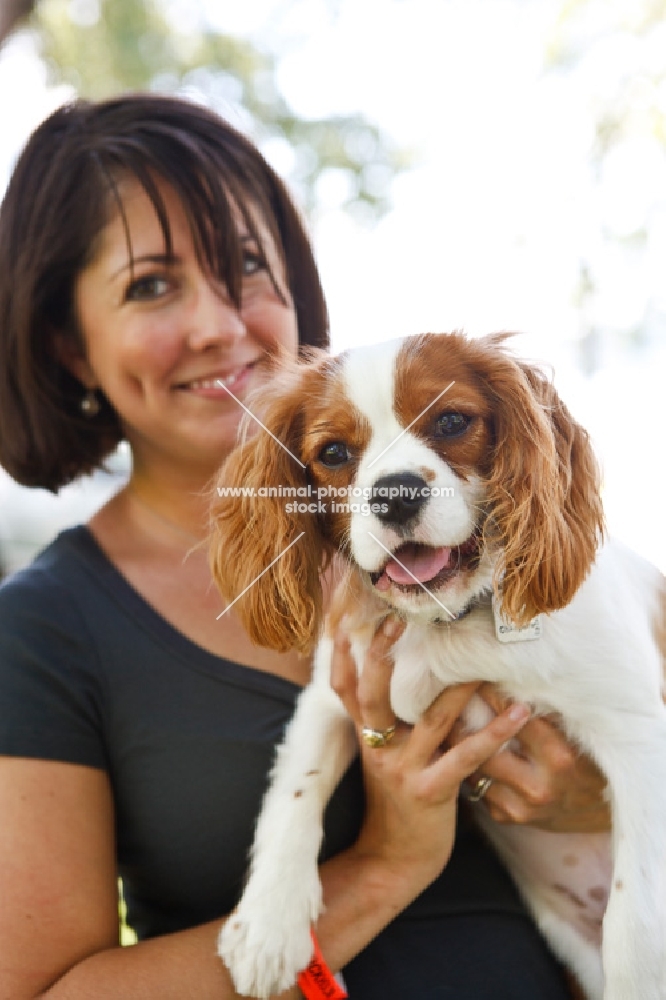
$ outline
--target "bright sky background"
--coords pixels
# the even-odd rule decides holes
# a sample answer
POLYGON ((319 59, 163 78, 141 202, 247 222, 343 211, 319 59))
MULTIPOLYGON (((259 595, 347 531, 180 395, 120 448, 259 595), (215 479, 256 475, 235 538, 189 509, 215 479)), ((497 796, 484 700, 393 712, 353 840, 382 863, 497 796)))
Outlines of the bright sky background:
MULTIPOLYGON (((666 255, 666 150, 641 128, 610 156, 599 178, 589 166, 596 118, 626 72, 639 76, 637 102, 655 103, 666 113, 666 86, 652 94, 648 74, 664 70, 666 22, 644 39, 611 31, 616 18, 629 17, 636 0, 591 0, 575 32, 582 56, 564 69, 547 69, 546 53, 556 36, 561 0, 339 0, 335 16, 326 0, 169 0, 179 21, 204 16, 223 29, 287 51, 278 78, 288 100, 302 116, 362 111, 415 153, 415 167, 393 185, 393 211, 374 229, 365 229, 336 209, 343 194, 337 177, 328 177, 320 187, 324 207, 313 224, 315 243, 330 306, 335 349, 420 331, 462 328, 474 335, 505 328, 519 332, 517 351, 554 366, 556 384, 573 411, 591 431, 605 469, 605 503, 611 530, 666 569, 666 529, 660 508, 664 375, 666 368, 666 295, 663 278, 666 255), (601 371, 586 379, 575 362, 582 321, 575 299, 580 263, 591 260, 598 291, 586 307, 586 320, 598 327, 604 342, 601 371), (643 348, 630 354, 620 349, 619 335, 638 327, 647 311, 651 319, 643 348), (626 238, 643 227, 649 234, 645 248, 628 249, 605 234, 626 238)), ((0 190, 4 187, 12 160, 34 126, 69 94, 65 89, 49 90, 29 37, 16 36, 0 56, 0 190)), ((57 521, 81 518, 81 490, 71 488, 57 504, 39 494, 15 504, 9 486, 0 538, 39 522, 43 534, 57 521)), ((281 173, 289 171, 289 151, 274 145, 266 150, 281 173)))

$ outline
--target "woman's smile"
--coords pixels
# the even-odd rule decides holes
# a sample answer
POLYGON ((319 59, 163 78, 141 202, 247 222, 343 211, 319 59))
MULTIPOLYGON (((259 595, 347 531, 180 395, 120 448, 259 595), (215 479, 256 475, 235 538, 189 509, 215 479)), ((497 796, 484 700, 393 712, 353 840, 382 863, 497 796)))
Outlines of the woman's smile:
POLYGON ((237 397, 244 394, 251 380, 251 374, 255 369, 260 359, 258 356, 253 360, 239 365, 232 369, 214 371, 208 374, 182 381, 175 386, 178 391, 187 392, 205 399, 217 400, 237 397))

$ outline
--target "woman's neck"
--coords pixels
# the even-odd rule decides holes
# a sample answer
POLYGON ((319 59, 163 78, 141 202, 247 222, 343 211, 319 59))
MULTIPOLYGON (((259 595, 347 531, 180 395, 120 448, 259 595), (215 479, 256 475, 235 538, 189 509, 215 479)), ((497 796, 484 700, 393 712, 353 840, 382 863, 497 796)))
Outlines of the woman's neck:
POLYGON ((189 512, 186 513, 182 511, 174 512, 162 501, 152 501, 143 495, 141 491, 128 486, 127 497, 129 502, 140 507, 143 515, 151 517, 155 526, 164 530, 181 540, 195 546, 203 540, 204 534, 200 527, 200 519, 189 512))
POLYGON ((159 523, 174 535, 179 534, 183 540, 189 539, 191 545, 204 540, 208 531, 210 495, 215 479, 215 470, 186 468, 170 465, 166 468, 148 468, 142 463, 135 460, 130 478, 123 492, 126 503, 144 521, 150 515, 156 527, 159 523))

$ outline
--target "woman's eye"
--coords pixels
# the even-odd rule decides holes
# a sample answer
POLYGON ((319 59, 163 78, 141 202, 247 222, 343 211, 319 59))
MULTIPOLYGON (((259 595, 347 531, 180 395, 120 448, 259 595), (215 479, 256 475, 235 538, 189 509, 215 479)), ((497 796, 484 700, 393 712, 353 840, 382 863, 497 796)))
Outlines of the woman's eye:
POLYGON ((243 254, 243 274, 247 277, 255 274, 258 272, 266 269, 266 265, 263 257, 259 254, 253 251, 245 250, 243 254))
POLYGON ((318 457, 319 461, 325 466, 331 468, 337 467, 345 464, 351 459, 351 455, 345 443, 341 441, 327 443, 320 451, 318 457))
POLYGON ((162 276, 150 275, 133 280, 127 289, 126 298, 129 301, 148 301, 159 298, 166 294, 170 289, 171 285, 168 279, 162 276))
POLYGON ((443 412, 437 419, 435 425, 435 435, 438 437, 455 437, 460 435, 466 430, 470 423, 471 418, 458 412, 443 412))

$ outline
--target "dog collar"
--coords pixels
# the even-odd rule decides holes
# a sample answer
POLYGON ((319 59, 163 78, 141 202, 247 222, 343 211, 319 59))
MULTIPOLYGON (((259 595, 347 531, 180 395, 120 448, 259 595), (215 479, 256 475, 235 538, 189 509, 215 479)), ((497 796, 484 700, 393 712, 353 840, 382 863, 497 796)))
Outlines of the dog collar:
POLYGON ((447 618, 439 617, 432 619, 431 623, 438 626, 443 625, 452 625, 468 616, 475 609, 485 602, 482 597, 475 597, 462 609, 454 616, 447 618))

